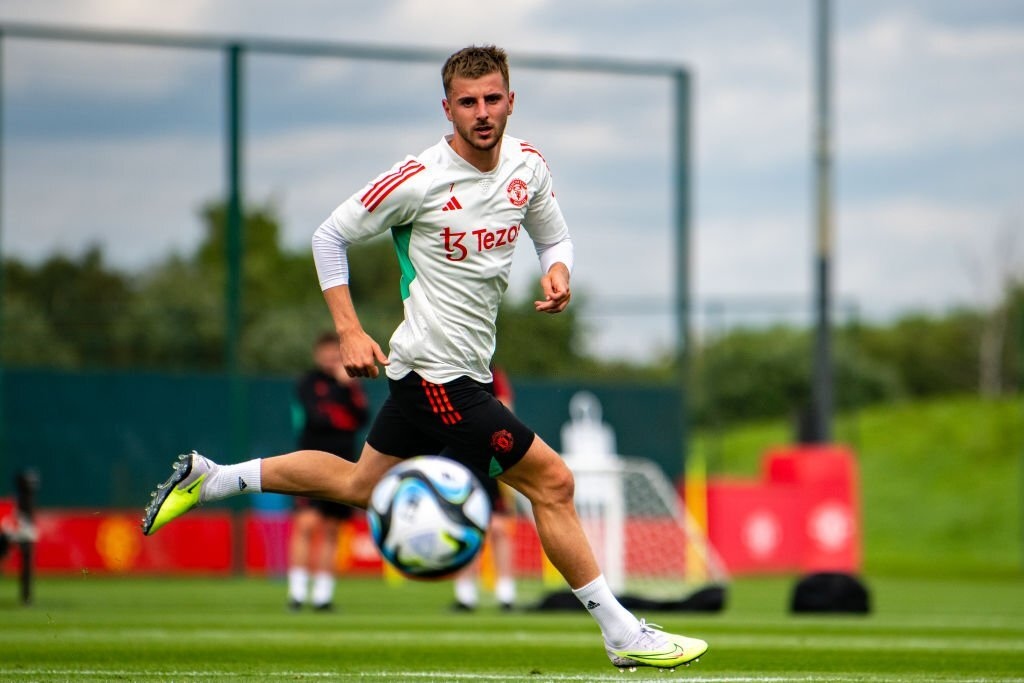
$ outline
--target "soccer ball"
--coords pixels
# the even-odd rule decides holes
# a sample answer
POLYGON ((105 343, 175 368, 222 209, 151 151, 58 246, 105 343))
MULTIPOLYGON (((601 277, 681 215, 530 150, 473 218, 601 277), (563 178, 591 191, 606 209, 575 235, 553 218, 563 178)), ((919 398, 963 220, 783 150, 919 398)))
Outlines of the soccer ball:
POLYGON ((463 465, 439 456, 419 456, 407 460, 392 468, 378 483, 373 490, 367 512, 373 540, 386 561, 410 578, 440 578, 454 573, 469 563, 481 549, 490 518, 491 506, 487 493, 475 476, 463 465))

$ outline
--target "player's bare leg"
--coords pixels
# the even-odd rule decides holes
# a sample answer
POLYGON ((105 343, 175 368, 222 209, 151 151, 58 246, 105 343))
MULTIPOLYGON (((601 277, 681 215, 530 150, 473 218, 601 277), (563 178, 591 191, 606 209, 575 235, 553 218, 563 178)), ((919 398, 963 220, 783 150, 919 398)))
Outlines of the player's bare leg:
POLYGON ((577 515, 574 503, 574 480, 572 474, 559 455, 537 436, 522 460, 498 478, 523 494, 531 503, 538 532, 544 552, 572 589, 578 589, 598 578, 601 573, 577 515))
POLYGON ((365 445, 358 461, 353 463, 322 451, 298 451, 261 460, 262 491, 327 499, 344 503, 365 509, 373 487, 391 467, 398 463, 400 459, 382 454, 371 446, 365 445))
POLYGON ((669 668, 695 660, 707 650, 707 644, 701 640, 663 632, 640 621, 621 605, 607 586, 575 510, 573 475, 559 455, 538 436, 521 461, 501 475, 501 479, 530 499, 541 544, 548 558, 565 579, 577 597, 599 624, 605 641, 606 652, 614 665, 624 668, 642 666, 669 668))

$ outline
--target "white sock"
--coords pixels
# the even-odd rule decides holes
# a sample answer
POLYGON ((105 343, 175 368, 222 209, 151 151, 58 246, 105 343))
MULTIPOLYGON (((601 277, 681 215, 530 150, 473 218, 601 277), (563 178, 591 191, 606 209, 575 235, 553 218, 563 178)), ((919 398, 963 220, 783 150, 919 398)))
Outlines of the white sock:
POLYGON ((315 606, 330 604, 332 602, 335 584, 334 576, 329 572, 321 572, 315 573, 314 578, 311 603, 315 606))
POLYGON ((516 587, 514 579, 508 576, 503 576, 498 579, 495 589, 495 593, 497 598, 500 603, 509 605, 514 604, 516 597, 516 587))
POLYGON ((307 598, 307 591, 309 576, 308 571, 303 567, 291 567, 288 572, 288 594, 290 599, 300 603, 305 603, 307 598))
POLYGON ((598 578, 573 592, 597 622, 605 639, 614 647, 623 647, 628 645, 640 630, 639 622, 631 613, 622 606, 612 593, 603 575, 598 578))
POLYGON ((243 493, 262 493, 261 482, 261 459, 254 459, 233 465, 214 465, 201 493, 201 502, 208 502, 222 499, 243 493))
POLYGON ((454 588, 456 600, 463 604, 471 607, 475 607, 478 601, 478 595, 475 577, 458 576, 454 582, 454 588))

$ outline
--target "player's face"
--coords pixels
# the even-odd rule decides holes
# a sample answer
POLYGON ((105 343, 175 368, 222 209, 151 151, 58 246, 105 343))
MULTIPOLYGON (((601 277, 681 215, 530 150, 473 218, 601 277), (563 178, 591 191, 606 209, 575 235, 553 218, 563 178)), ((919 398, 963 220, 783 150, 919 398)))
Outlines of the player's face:
POLYGON ((455 78, 451 82, 449 98, 442 102, 448 120, 452 122, 454 130, 453 147, 458 154, 482 170, 490 170, 496 164, 500 141, 504 133, 508 116, 513 112, 514 93, 507 89, 500 73, 495 72, 477 79, 455 78))

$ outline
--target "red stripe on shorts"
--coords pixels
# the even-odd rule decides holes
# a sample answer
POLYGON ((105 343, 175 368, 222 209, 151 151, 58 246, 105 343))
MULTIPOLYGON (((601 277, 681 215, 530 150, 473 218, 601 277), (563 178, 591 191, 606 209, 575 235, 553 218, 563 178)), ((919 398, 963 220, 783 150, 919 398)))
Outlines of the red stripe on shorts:
POLYGON ((443 423, 448 425, 452 425, 462 420, 461 414, 454 407, 451 403, 443 386, 434 384, 429 382, 424 379, 421 382, 422 387, 434 413, 439 416, 443 423))

